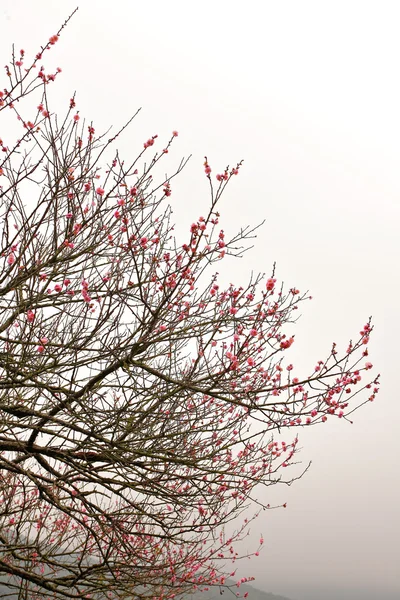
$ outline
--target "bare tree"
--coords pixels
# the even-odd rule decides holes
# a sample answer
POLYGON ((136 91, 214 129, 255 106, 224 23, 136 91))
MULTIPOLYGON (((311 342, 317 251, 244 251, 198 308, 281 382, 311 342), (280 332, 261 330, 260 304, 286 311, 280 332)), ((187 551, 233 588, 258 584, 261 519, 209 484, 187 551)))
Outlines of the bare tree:
POLYGON ((368 321, 355 342, 339 355, 335 347, 304 377, 295 377, 284 356, 294 341, 292 328, 299 305, 309 297, 295 289, 278 289, 273 272, 266 281, 259 275, 244 286, 219 287, 215 266, 227 255, 240 256, 256 231, 246 227, 229 241, 220 227, 217 204, 229 181, 239 172, 240 164, 214 177, 206 158, 204 166, 210 189, 209 212, 195 219, 184 241, 175 239, 168 200, 173 179, 185 165, 183 161, 173 175, 158 180, 153 174, 177 135, 175 131, 164 150, 154 154, 156 135, 148 140, 135 160, 124 162, 113 148, 116 137, 98 136, 92 125, 82 126, 72 97, 65 117, 58 119, 49 106, 49 86, 58 76, 41 67, 42 56, 57 42, 61 29, 30 63, 20 51, 6 68, 7 84, 0 94, 0 111, 9 124, 14 116, 21 131, 17 141, 1 140, 0 182, 1 208, 0 340, 0 571, 8 593, 23 598, 168 598, 224 583, 240 555, 240 543, 250 523, 240 514, 254 502, 261 486, 292 482, 298 476, 283 477, 297 452, 295 428, 321 423, 328 418, 348 419, 350 412, 376 395, 378 380, 360 384, 363 372, 373 366, 365 359, 372 326, 368 321), (273 437, 287 430, 291 439, 286 443, 273 437), (372 389, 358 401, 354 397, 367 388, 372 389), (110 155, 110 165, 100 167, 110 155))

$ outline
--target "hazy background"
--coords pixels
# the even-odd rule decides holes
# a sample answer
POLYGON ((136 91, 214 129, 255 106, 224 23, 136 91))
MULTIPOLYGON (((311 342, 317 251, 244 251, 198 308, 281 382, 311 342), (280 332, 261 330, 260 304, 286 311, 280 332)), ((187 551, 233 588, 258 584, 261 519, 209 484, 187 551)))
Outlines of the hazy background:
MULTIPOLYGON (((187 169, 172 185, 176 219, 181 231, 201 214, 209 199, 202 164, 206 154, 215 173, 243 158, 245 166, 221 201, 222 227, 231 233, 242 225, 267 220, 252 251, 229 272, 223 270, 225 278, 243 284, 251 270, 269 273, 275 260, 278 280, 311 292, 315 300, 305 305, 290 358, 305 374, 328 353, 333 340, 343 347, 372 313, 375 325, 369 356, 382 375, 382 388, 377 400, 356 414, 354 425, 333 419, 317 429, 297 430, 303 443, 303 461, 314 460, 310 472, 292 487, 271 489, 268 502, 288 502, 288 509, 264 513, 253 528, 255 540, 262 531, 267 544, 261 556, 241 565, 240 573, 256 576, 256 586, 298 600, 390 600, 400 593, 400 565, 399 396, 399 281, 400 39, 400 3, 385 1, 250 1, 81 0, 80 9, 49 57, 64 70, 54 90, 60 108, 67 107, 72 92, 77 89, 77 109, 100 130, 123 123, 139 106, 144 109, 119 144, 122 154, 135 157, 144 140, 157 132, 164 140, 174 128, 180 131, 173 155, 177 163, 182 156, 193 155, 187 169)), ((32 56, 77 4, 73 1, 0 0, 0 47, 3 64, 9 61, 12 42, 32 56)))

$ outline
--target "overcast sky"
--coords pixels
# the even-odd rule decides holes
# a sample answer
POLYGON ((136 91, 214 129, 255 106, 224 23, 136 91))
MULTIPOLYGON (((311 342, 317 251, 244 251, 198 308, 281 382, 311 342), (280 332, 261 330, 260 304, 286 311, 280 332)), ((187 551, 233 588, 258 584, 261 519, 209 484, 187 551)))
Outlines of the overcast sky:
MULTIPOLYGON (((329 352, 332 340, 344 347, 372 314, 375 326, 369 356, 382 375, 382 390, 376 401, 358 412, 353 425, 335 419, 316 429, 299 431, 304 461, 314 460, 310 473, 290 488, 270 490, 270 502, 288 502, 288 509, 266 513, 253 527, 255 540, 261 531, 267 543, 261 556, 241 566, 243 574, 256 576, 256 586, 297 600, 389 598, 400 592, 399 553, 400 528, 399 437, 400 411, 399 372, 400 148, 400 2, 320 0, 271 1, 81 0, 78 12, 50 56, 64 70, 54 93, 66 107, 73 91, 77 90, 77 109, 101 130, 120 125, 142 106, 141 113, 119 145, 124 156, 136 156, 145 139, 157 133, 165 139, 173 129, 179 130, 174 159, 193 154, 187 169, 173 184, 175 215, 179 227, 186 228, 209 201, 202 163, 205 154, 216 173, 244 158, 244 168, 228 190, 220 206, 224 230, 231 233, 243 225, 266 221, 253 249, 224 277, 244 284, 251 270, 269 273, 275 260, 277 279, 302 290, 309 289, 315 299, 304 307, 290 359, 306 371, 329 352)), ((77 0, 0 0, 0 47, 3 65, 9 60, 11 43, 34 54, 76 6, 77 0)))

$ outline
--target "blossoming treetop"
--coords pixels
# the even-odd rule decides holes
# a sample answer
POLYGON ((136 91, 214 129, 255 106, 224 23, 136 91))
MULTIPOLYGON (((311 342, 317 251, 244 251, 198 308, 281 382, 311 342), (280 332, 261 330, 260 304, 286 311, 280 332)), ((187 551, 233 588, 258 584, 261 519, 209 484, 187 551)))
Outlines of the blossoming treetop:
POLYGON ((240 172, 240 164, 214 175, 206 158, 204 165, 210 196, 208 211, 194 219, 184 240, 175 239, 169 203, 174 180, 184 163, 172 175, 157 181, 152 173, 171 148, 177 132, 156 152, 158 136, 148 138, 136 158, 125 161, 113 149, 115 140, 97 134, 93 125, 82 125, 72 97, 64 117, 57 117, 50 107, 49 86, 61 72, 47 73, 41 61, 58 40, 62 27, 30 62, 22 49, 6 68, 7 82, 0 94, 0 111, 4 120, 15 118, 20 131, 16 139, 0 139, 1 254, 0 295, 0 572, 9 590, 18 590, 21 598, 167 598, 224 583, 240 557, 240 542, 249 524, 242 514, 253 500, 259 501, 256 489, 300 477, 285 474, 297 451, 297 428, 336 418, 345 420, 357 406, 376 397, 378 379, 364 381, 365 372, 373 366, 367 360, 371 323, 365 325, 356 340, 340 353, 335 347, 302 377, 285 358, 294 341, 293 324, 298 306, 309 297, 296 289, 282 290, 274 277, 257 276, 244 285, 220 286, 215 270, 225 255, 240 255, 255 229, 244 228, 232 239, 227 239, 221 226, 217 204, 230 180, 240 172), (109 165, 100 166, 110 154, 109 165))

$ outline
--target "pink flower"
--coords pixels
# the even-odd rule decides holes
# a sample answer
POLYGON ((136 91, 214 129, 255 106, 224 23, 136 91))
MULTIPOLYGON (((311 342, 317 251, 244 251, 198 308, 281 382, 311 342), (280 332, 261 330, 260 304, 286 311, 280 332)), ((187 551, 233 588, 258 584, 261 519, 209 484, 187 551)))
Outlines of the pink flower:
POLYGON ((250 330, 250 335, 254 337, 257 336, 257 332, 258 333, 256 329, 254 328, 250 330))
POLYGON ((41 346, 38 346, 37 350, 39 353, 43 353, 45 349, 43 345, 39 345, 41 346))
POLYGON ((178 136, 178 131, 174 130, 172 133, 173 136, 176 137, 178 136))
POLYGON ((96 192, 99 196, 103 196, 104 194, 104 189, 102 187, 98 187, 96 190, 96 192))
POLYGON ((284 340, 281 341, 280 346, 282 349, 286 349, 290 347, 293 343, 294 342, 294 338, 292 336, 291 338, 284 340))
POLYGON ((7 260, 7 264, 11 266, 12 265, 15 263, 15 257, 14 253, 11 252, 8 257, 7 260))
POLYGON ((27 313, 26 312, 28 322, 33 323, 35 318, 35 315, 33 311, 32 310, 28 310, 27 313))
POLYGON ((59 293, 60 292, 62 291, 62 286, 60 284, 56 284, 54 288, 55 291, 59 293))
POLYGON ((274 288, 274 284, 275 286, 276 279, 270 278, 269 278, 266 283, 266 287, 267 291, 272 291, 274 288))
POLYGON ((44 337, 40 338, 40 340, 41 344, 46 345, 48 343, 48 339, 47 337, 44 337))
POLYGON ((65 286, 68 286, 71 282, 71 280, 67 278, 66 278, 63 283, 64 283, 65 286))
POLYGON ((250 366, 254 366, 255 362, 253 358, 251 357, 250 356, 247 360, 247 364, 250 366))
POLYGON ((365 365, 365 369, 368 370, 372 368, 373 366, 371 362, 366 362, 365 365))

